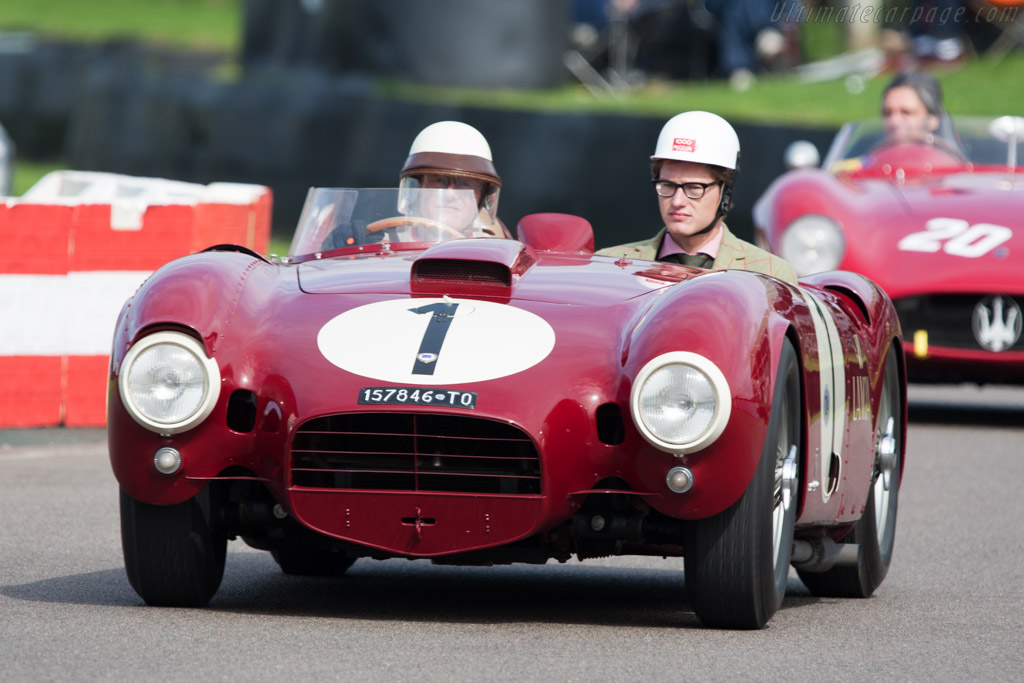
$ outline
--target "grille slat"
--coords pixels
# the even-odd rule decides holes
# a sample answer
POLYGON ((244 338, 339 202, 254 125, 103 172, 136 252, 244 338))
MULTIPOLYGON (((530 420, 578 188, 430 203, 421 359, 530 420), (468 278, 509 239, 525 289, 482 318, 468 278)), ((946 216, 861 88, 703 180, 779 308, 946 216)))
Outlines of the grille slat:
POLYGON ((540 460, 531 439, 519 429, 508 424, 474 417, 412 413, 355 413, 316 418, 300 426, 293 440, 291 458, 292 486, 322 489, 385 490, 535 495, 540 492, 540 460))

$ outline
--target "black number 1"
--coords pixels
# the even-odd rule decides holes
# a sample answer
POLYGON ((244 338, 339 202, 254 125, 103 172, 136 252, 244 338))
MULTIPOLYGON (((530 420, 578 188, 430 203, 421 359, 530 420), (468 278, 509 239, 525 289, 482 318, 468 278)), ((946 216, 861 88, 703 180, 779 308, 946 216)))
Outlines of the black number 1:
POLYGON ((417 314, 431 313, 432 317, 426 329, 419 348, 413 368, 412 374, 425 375, 432 375, 443 343, 455 314, 458 304, 440 302, 408 310, 417 314))

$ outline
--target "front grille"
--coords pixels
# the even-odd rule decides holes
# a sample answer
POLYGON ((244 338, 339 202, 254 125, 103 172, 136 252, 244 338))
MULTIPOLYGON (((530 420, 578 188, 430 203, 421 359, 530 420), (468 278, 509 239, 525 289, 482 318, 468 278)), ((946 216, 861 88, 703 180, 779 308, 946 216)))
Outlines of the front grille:
POLYGON ((540 494, 540 461, 532 440, 519 429, 508 424, 468 416, 394 413, 357 413, 327 416, 310 420, 299 427, 292 443, 292 486, 323 489, 422 491, 523 495, 540 494))
POLYGON ((511 270, 502 264, 486 261, 475 261, 451 259, 419 259, 414 266, 414 278, 419 281, 441 281, 499 285, 507 287, 511 285, 511 270))
MULTIPOLYGON (((930 346, 979 350, 983 349, 975 334, 974 327, 974 318, 976 306, 988 297, 981 295, 934 295, 903 298, 894 302, 904 333, 908 339, 912 339, 915 332, 919 330, 926 330, 928 334, 928 342, 930 346)), ((1010 321, 1006 318, 1012 305, 1020 306, 1021 302, 1006 296, 1002 296, 1003 313, 1004 319, 998 322, 1010 321)), ((1024 351, 1024 335, 1003 351, 1024 351)))

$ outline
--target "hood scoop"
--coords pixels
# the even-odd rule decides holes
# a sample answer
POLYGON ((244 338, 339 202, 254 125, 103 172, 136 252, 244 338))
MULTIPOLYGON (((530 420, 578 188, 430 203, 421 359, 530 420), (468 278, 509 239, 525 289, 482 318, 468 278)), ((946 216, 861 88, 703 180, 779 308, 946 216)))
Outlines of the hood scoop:
POLYGON ((512 282, 512 271, 503 264, 485 261, 464 261, 448 259, 433 259, 428 261, 416 264, 413 270, 413 280, 421 282, 431 281, 440 282, 462 282, 495 285, 506 287, 510 287, 512 282))
POLYGON ((476 238, 445 242, 430 248, 415 260, 411 269, 411 289, 417 293, 507 296, 511 288, 536 260, 530 249, 518 241, 507 239, 476 238))

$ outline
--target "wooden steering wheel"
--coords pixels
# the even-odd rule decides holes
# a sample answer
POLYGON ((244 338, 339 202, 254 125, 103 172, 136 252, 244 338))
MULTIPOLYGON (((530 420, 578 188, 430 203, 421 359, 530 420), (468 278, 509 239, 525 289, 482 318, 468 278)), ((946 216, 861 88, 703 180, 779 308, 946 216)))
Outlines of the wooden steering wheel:
POLYGON ((375 233, 383 230, 405 226, 409 226, 413 229, 422 228, 436 230, 449 239, 461 239, 466 236, 454 228, 432 219, 412 216, 397 216, 375 221, 366 226, 367 233, 375 233))

